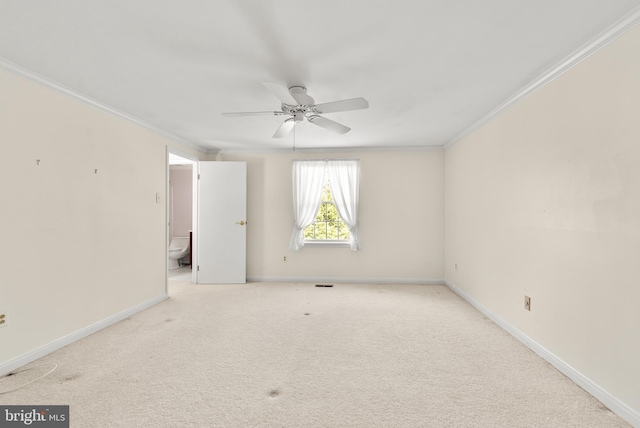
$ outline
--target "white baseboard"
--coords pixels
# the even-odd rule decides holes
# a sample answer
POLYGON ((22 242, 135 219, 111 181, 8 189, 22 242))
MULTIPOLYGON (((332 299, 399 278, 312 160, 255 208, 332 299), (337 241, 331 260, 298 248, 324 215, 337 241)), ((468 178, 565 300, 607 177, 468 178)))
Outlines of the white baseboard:
POLYGON ((271 282, 312 283, 352 283, 375 284, 403 284, 426 285, 445 285, 444 279, 434 278, 385 278, 345 277, 307 277, 273 276, 247 276, 247 282, 271 282))
POLYGON ((640 413, 627 405, 614 396, 555 355, 507 322, 468 294, 449 281, 445 281, 445 285, 505 330, 569 378, 579 386, 600 401, 615 413, 635 427, 640 427, 640 413))
POLYGON ((165 294, 150 299, 124 311, 120 312, 100 321, 68 335, 60 338, 48 344, 0 364, 0 376, 4 375, 10 372, 74 342, 90 335, 102 329, 118 322, 132 315, 150 307, 168 298, 168 296, 165 294))

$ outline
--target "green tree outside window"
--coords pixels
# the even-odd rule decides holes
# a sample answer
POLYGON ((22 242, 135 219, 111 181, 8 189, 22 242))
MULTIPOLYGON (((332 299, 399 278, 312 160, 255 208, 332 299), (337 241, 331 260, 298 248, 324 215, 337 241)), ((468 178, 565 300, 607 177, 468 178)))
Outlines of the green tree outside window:
POLYGON ((322 198, 322 202, 319 208, 314 222, 304 230, 304 234, 305 240, 326 240, 345 241, 349 240, 350 234, 348 229, 340 216, 334 203, 328 180, 323 187, 322 198))

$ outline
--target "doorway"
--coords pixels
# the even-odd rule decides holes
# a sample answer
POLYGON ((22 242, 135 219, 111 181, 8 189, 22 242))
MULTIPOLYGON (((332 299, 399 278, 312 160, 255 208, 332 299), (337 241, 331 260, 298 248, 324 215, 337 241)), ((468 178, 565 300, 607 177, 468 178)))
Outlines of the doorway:
POLYGON ((187 280, 193 283, 197 282, 196 271, 186 264, 196 259, 195 246, 197 222, 197 165, 199 160, 194 156, 180 151, 174 148, 168 147, 167 152, 167 167, 166 210, 167 225, 166 236, 166 281, 165 292, 169 295, 169 279, 183 281, 187 280), (174 240, 174 247, 179 247, 188 242, 189 248, 189 253, 179 260, 173 259, 169 255, 173 252, 169 249, 174 240), (185 266, 176 271, 169 268, 178 263, 185 266))
POLYGON ((207 162, 198 160, 195 156, 167 147, 166 216, 166 239, 165 292, 169 296, 169 246, 174 233, 172 229, 170 165, 191 165, 192 183, 191 255, 192 265, 190 280, 192 284, 239 283, 246 283, 246 187, 247 169, 246 162, 207 162), (203 232, 207 239, 199 239, 203 232), (202 249, 200 243, 205 244, 202 249))

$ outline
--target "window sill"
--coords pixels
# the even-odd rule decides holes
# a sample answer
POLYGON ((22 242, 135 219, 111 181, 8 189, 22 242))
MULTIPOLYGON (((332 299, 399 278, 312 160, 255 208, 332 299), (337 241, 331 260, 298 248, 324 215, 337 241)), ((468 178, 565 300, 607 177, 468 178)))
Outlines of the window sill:
POLYGON ((349 241, 327 240, 305 240, 304 242, 305 246, 338 247, 349 247, 350 245, 349 241))

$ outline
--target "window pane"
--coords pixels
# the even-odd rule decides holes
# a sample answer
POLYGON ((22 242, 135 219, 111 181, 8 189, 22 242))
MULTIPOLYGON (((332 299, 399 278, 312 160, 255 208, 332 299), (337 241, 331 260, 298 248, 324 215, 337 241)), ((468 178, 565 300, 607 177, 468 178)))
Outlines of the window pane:
POLYGON ((347 240, 350 238, 350 234, 348 229, 344 223, 340 221, 339 226, 339 238, 337 238, 343 240, 347 240))
POLYGON ((316 226, 315 229, 316 233, 315 235, 315 239, 324 240, 328 239, 327 238, 327 223, 325 222, 316 222, 316 226))
POLYGON ((328 179, 323 187, 322 198, 322 202, 319 207, 314 223, 304 230, 304 238, 310 240, 348 240, 350 235, 334 204, 328 179))
POLYGON ((328 238, 327 239, 333 240, 337 240, 338 238, 338 223, 336 222, 329 222, 328 225, 328 229, 327 234, 328 238))
POLYGON ((304 238, 307 239, 315 239, 315 223, 307 227, 304 231, 304 238))
POLYGON ((321 203, 320 207, 316 221, 319 221, 324 222, 328 220, 328 213, 327 204, 325 203, 321 203))
POLYGON ((338 215, 337 209, 333 203, 327 203, 326 206, 326 213, 327 221, 331 221, 335 222, 340 220, 339 213, 338 215))

